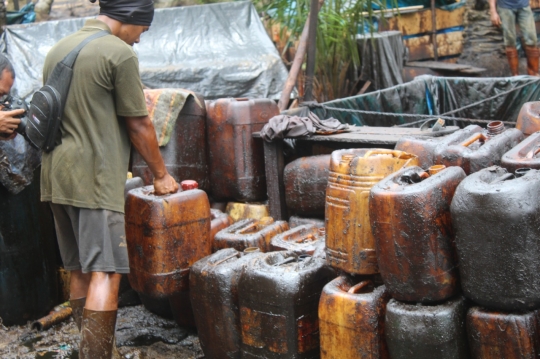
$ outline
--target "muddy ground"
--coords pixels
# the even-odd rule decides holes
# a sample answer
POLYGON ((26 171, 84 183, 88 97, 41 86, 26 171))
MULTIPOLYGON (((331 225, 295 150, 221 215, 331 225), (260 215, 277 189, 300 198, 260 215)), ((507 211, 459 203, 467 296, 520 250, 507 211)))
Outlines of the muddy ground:
MULTIPOLYGON (((165 319, 151 313, 141 305, 137 306, 121 308, 118 315, 116 336, 118 351, 125 359, 193 359, 204 358, 196 333, 192 330, 180 327, 172 320, 165 319)), ((38 332, 30 328, 30 323, 25 326, 0 327, 0 358, 7 359, 50 359, 78 358, 79 332, 73 320, 69 318, 68 320, 51 328, 46 331, 38 332)))

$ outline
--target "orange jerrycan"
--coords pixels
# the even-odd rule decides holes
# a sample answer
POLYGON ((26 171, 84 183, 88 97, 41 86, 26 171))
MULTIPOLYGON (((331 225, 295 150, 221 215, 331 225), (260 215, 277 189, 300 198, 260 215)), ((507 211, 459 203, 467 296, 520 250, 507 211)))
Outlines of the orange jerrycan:
POLYGON ((417 165, 417 156, 401 151, 382 149, 349 149, 333 151, 331 158, 329 179, 326 194, 326 259, 331 266, 352 274, 373 274, 378 273, 378 269, 374 238, 371 232, 368 203, 371 188, 386 176, 404 167, 417 165))
POLYGON ((525 136, 529 136, 535 132, 540 131, 540 101, 536 101, 532 102, 528 102, 523 105, 518 116, 517 121, 516 128, 522 131, 525 136))
POLYGON ((296 227, 275 236, 271 240, 271 251, 287 250, 292 251, 298 254, 307 254, 312 255, 319 246, 325 242, 325 229, 316 227, 317 226, 310 224, 312 225, 304 225, 296 227))
POLYGON ((215 251, 226 248, 233 248, 239 251, 242 251, 250 247, 256 247, 260 248, 262 252, 267 252, 270 248, 270 242, 273 237, 289 229, 287 221, 280 221, 274 222, 273 218, 269 217, 265 217, 260 220, 250 219, 241 220, 226 228, 217 233, 214 238, 213 249, 215 251))
POLYGON ((540 169, 540 132, 535 132, 509 151, 504 154, 501 160, 501 166, 514 174, 519 168, 525 168, 540 169))

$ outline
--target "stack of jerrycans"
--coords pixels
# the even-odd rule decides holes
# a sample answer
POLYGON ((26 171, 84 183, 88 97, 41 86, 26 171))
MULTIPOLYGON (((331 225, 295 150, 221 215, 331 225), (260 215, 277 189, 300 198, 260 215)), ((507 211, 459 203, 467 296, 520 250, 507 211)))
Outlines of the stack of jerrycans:
POLYGON ((465 324, 466 306, 464 299, 459 295, 460 291, 456 254, 454 250, 454 233, 451 220, 450 207, 457 187, 466 176, 462 168, 437 165, 431 167, 427 172, 418 167, 405 168, 387 177, 372 188, 370 193, 369 212, 377 253, 377 259, 382 279, 392 298, 386 307, 385 333, 390 359, 469 358, 465 324))
POLYGON ((319 312, 322 358, 388 358, 388 351, 383 333, 385 312, 390 295, 380 281, 374 238, 371 231, 369 208, 369 193, 372 187, 387 176, 403 168, 417 165, 418 157, 401 151, 378 149, 350 149, 334 151, 331 156, 329 177, 326 195, 325 219, 326 223, 326 260, 328 264, 339 271, 346 273, 329 283, 323 290, 319 306, 319 312))
POLYGON ((540 171, 533 169, 517 169, 513 175, 503 168, 494 166, 470 175, 457 188, 451 208, 453 222, 456 233, 456 246, 460 264, 459 269, 464 295, 477 304, 469 310, 467 316, 467 329, 472 358, 495 359, 540 358, 540 242, 540 171))

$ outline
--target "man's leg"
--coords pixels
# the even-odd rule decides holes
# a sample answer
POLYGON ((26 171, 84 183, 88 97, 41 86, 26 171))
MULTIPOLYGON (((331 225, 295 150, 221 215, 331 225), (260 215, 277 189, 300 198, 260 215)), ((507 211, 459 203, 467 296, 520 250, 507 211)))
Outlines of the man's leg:
POLYGON ((519 74, 519 59, 517 50, 516 45, 516 40, 515 21, 516 15, 514 11, 510 9, 501 8, 497 8, 497 11, 500 17, 502 25, 503 33, 503 37, 506 50, 506 53, 510 69, 512 75, 515 76, 519 74))
POLYGON ((72 310, 72 316, 80 332, 81 330, 82 319, 83 311, 84 306, 85 308, 87 294, 89 287, 90 283, 91 275, 90 273, 84 273, 80 270, 74 270, 70 272, 70 303, 72 310))
POLYGON ((540 52, 537 46, 537 37, 534 16, 529 6, 518 10, 518 23, 522 32, 525 45, 525 49, 527 60, 527 71, 529 75, 538 76, 540 52))

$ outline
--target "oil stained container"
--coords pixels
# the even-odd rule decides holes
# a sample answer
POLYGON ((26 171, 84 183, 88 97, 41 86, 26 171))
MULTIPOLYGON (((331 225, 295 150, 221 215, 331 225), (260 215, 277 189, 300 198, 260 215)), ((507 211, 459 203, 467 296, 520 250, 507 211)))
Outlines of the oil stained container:
POLYGON ((503 123, 499 121, 495 121, 488 124, 487 132, 479 132, 462 141, 461 140, 450 143, 445 147, 441 147, 437 153, 436 158, 436 164, 441 164, 447 166, 458 166, 462 167, 467 175, 488 167, 494 165, 499 165, 503 154, 518 144, 524 137, 522 132, 517 129, 504 129, 503 123))
POLYGON ((540 101, 533 102, 528 102, 523 105, 521 109, 517 119, 516 128, 522 131, 525 136, 529 136, 535 132, 540 131, 540 101))
POLYGON ((384 325, 386 306, 391 297, 383 286, 374 287, 373 282, 366 280, 358 281, 349 276, 340 276, 329 283, 324 287, 321 297, 319 307, 321 358, 326 359, 343 359, 347 358, 370 359, 388 359, 389 355, 384 336, 384 325))
POLYGON ((133 177, 135 178, 130 178, 126 180, 126 182, 124 192, 124 197, 126 200, 128 192, 133 189, 143 187, 144 185, 144 181, 139 177, 133 177))
POLYGON ((211 225, 210 236, 212 243, 216 234, 223 229, 233 224, 233 220, 228 214, 224 213, 219 210, 215 209, 211 209, 211 225))
POLYGON ((330 159, 330 155, 320 155, 300 158, 288 164, 284 169, 284 180, 286 204, 290 212, 304 216, 310 216, 323 218, 325 211, 325 203, 326 189, 328 182, 330 159))
POLYGON ((540 169, 540 132, 535 132, 512 149, 504 154, 501 160, 501 166, 513 173, 520 168, 527 168, 540 169))
POLYGON ((451 220, 450 207, 456 188, 466 175, 461 167, 448 167, 439 165, 431 167, 427 173, 419 167, 405 168, 387 177, 373 187, 370 194, 369 205, 372 230, 375 237, 379 270, 386 286, 393 298, 401 301, 431 303, 442 301, 458 293, 460 289, 458 278, 457 257, 455 252, 454 233, 451 220))
POLYGON ((491 309, 514 311, 524 311, 536 309, 540 307, 540 223, 540 170, 529 170, 524 176, 513 179, 514 175, 499 167, 492 167, 471 175, 461 182, 456 191, 451 207, 452 219, 456 233, 456 243, 462 289, 466 296, 481 305, 491 309))
POLYGON ((323 288, 331 278, 323 260, 307 256, 298 256, 292 252, 281 251, 269 253, 255 260, 246 267, 239 280, 238 289, 240 308, 240 320, 242 333, 241 358, 264 358, 268 359, 277 358, 298 358, 320 358, 318 308, 319 300, 323 288))
POLYGON ((216 200, 225 199, 231 199, 248 202, 263 200, 266 196, 266 185, 263 148, 263 143, 261 139, 253 139, 252 133, 259 131, 274 116, 279 115, 279 109, 274 101, 267 99, 228 98, 207 102, 207 139, 209 154, 210 175, 212 186, 212 195, 216 200))
POLYGON ((467 311, 465 301, 462 297, 458 297, 441 304, 432 306, 408 304, 391 299, 388 303, 386 312, 385 331, 386 340, 391 359, 469 359, 469 352, 465 322, 467 311))
POLYGON ((373 274, 378 272, 375 243, 371 230, 368 204, 369 192, 374 185, 388 175, 404 167, 417 165, 417 157, 404 152, 384 149, 350 149, 334 151, 331 157, 329 180, 326 195, 326 242, 327 260, 330 265, 351 274, 373 274))
POLYGON ((467 314, 467 328, 469 341, 472 357, 476 359, 536 359, 540 357, 540 324, 539 317, 540 313, 536 311, 521 313, 510 313, 489 311, 480 307, 472 307, 467 314))
MULTIPOLYGON (((170 175, 179 183, 185 178, 189 178, 198 182, 200 188, 205 190, 209 189, 209 175, 207 155, 206 132, 206 112, 204 96, 193 92, 187 99, 177 118, 168 143, 159 149, 170 175)), ((133 175, 142 177, 146 185, 153 185, 153 176, 146 163, 137 151, 132 149, 132 169, 133 175)), ((149 113, 157 106, 160 97, 164 91, 171 91, 171 89, 145 89, 145 96, 149 113)))
POLYGON ((442 149, 453 143, 460 143, 471 137, 472 135, 483 132, 482 127, 475 125, 470 125, 466 127, 448 135, 436 137, 428 136, 403 136, 396 144, 395 149, 416 155, 418 158, 418 166, 425 168, 431 167, 436 164, 436 154, 442 149))
POLYGON ((169 298, 165 297, 161 298, 157 298, 146 295, 141 293, 137 293, 141 302, 145 308, 152 313, 165 318, 172 319, 174 318, 169 301, 169 298))
POLYGON ((195 321, 194 314, 190 297, 190 289, 184 290, 174 294, 169 297, 169 304, 173 317, 177 324, 181 327, 189 327, 193 328, 196 327, 195 321))
POLYGON ((292 251, 298 254, 307 254, 312 255, 319 246, 321 242, 324 243, 325 239, 325 227, 319 228, 314 225, 304 225, 293 228, 275 236, 271 240, 270 250, 273 251, 287 250, 292 251))
POLYGON ((292 215, 289 219, 289 226, 292 228, 299 226, 304 225, 312 224, 319 228, 324 227, 325 227, 325 223, 324 219, 312 218, 306 218, 292 215))
POLYGON ((205 356, 209 358, 240 358, 241 333, 239 311, 238 282, 241 272, 249 262, 262 255, 261 251, 249 252, 240 252, 228 247, 217 252, 196 262, 192 267, 190 277, 190 295, 193 306, 200 344, 205 356))
POLYGON ((266 252, 270 250, 270 242, 273 237, 289 229, 287 221, 279 221, 275 222, 271 217, 265 217, 260 220, 248 219, 239 221, 217 233, 214 238, 213 251, 226 248, 234 248, 237 250, 242 251, 250 247, 256 247, 260 248, 262 252, 266 252))
POLYGON ((238 221, 242 219, 254 219, 258 220, 264 217, 269 217, 269 209, 267 204, 263 203, 247 203, 229 202, 226 207, 225 212, 232 218, 234 222, 238 221))
POLYGON ((126 235, 130 266, 129 278, 133 289, 146 295, 159 298, 172 295, 188 288, 188 281, 189 269, 193 263, 201 258, 211 254, 212 246, 210 239, 210 208, 206 193, 198 189, 185 190, 179 189, 178 193, 162 196, 153 195, 153 185, 129 191, 125 207, 126 235))

